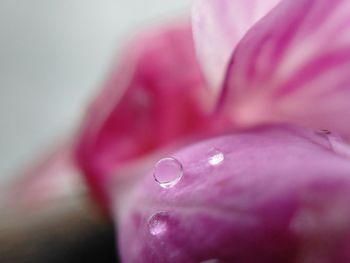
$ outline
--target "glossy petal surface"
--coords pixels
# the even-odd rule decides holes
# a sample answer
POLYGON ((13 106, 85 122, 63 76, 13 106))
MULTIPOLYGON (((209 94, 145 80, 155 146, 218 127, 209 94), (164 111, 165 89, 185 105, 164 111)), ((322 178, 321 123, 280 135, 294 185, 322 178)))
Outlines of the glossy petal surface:
POLYGON ((165 190, 154 181, 151 172, 122 198, 117 198, 115 219, 119 227, 119 241, 123 262, 203 262, 214 259, 218 262, 326 262, 349 262, 350 209, 348 203, 350 196, 350 160, 332 149, 327 135, 289 126, 262 127, 243 133, 218 137, 190 146, 172 155, 183 164, 183 178, 174 186, 165 190), (216 165, 210 163, 213 147, 224 154, 224 161, 216 165))

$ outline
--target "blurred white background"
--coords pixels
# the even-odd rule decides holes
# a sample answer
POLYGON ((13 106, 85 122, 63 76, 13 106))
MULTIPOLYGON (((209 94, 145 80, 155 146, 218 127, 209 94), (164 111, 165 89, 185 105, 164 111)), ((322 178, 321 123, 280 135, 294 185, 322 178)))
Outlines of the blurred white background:
POLYGON ((89 101, 108 71, 112 59, 118 48, 127 38, 131 33, 144 28, 146 24, 160 23, 169 17, 189 13, 190 5, 190 0, 126 0, 0 0, 0 162, 0 182, 8 179, 11 174, 23 165, 35 158, 38 152, 43 151, 58 138, 74 127, 81 116, 85 105, 89 101))

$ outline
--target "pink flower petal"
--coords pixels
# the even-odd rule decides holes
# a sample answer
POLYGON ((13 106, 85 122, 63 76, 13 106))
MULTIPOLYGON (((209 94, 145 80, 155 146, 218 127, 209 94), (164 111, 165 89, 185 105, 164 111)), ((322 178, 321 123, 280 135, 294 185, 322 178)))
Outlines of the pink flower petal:
POLYGON ((273 8, 280 0, 266 0, 262 1, 254 0, 195 0, 193 10, 193 27, 195 43, 199 60, 210 85, 214 90, 217 95, 222 83, 228 62, 235 47, 248 30, 254 24, 273 8))
POLYGON ((337 132, 350 139, 350 76, 349 72, 350 64, 350 2, 345 0, 285 0, 251 29, 239 44, 232 57, 221 101, 229 112, 233 120, 242 126, 252 125, 263 122, 292 122, 318 129, 326 129, 337 132))
POLYGON ((121 176, 121 166, 145 156, 188 136, 196 131, 205 132, 207 124, 207 106, 211 98, 205 85, 196 61, 193 44, 191 27, 188 23, 168 26, 158 30, 146 33, 138 37, 128 45, 121 63, 113 72, 100 96, 93 104, 87 114, 81 130, 81 139, 78 145, 77 154, 78 162, 85 172, 88 181, 100 198, 104 195, 106 182, 106 178, 113 174, 113 177, 121 176))
POLYGON ((38 212, 45 211, 50 207, 57 206, 61 207, 65 205, 61 202, 73 196, 78 196, 85 192, 85 189, 81 174, 79 169, 74 161, 72 149, 72 144, 71 140, 68 142, 64 142, 64 144, 58 145, 31 166, 29 167, 25 167, 16 180, 9 188, 9 193, 8 202, 13 210, 32 211, 38 212))
MULTIPOLYGON (((323 262, 327 263, 340 262, 349 262, 350 210, 348 203, 350 196, 350 163, 348 159, 333 152, 326 135, 288 126, 262 127, 240 134, 226 135, 205 141, 188 147, 172 155, 182 164, 183 174, 179 182, 170 188, 161 187, 153 178, 152 172, 147 174, 137 186, 126 190, 124 197, 115 198, 115 219, 117 224, 121 254, 123 262, 196 262, 232 262, 323 262), (224 155, 216 159, 221 161, 213 162, 213 153, 224 155)), ((170 177, 174 174, 175 169, 169 169, 170 177)))

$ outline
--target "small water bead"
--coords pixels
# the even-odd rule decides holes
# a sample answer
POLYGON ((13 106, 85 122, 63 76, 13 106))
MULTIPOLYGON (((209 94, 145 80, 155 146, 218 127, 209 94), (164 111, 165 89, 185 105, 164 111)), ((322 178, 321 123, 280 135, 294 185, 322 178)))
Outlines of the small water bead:
POLYGON ((170 188, 176 185, 181 179, 183 175, 183 167, 180 161, 172 157, 168 157, 162 159, 155 164, 153 175, 155 180, 161 187, 166 188, 170 188))
POLYGON ((209 152, 209 154, 208 163, 213 166, 215 166, 221 164, 224 160, 225 156, 224 156, 223 152, 222 152, 216 148, 212 148, 209 152))
POLYGON ((168 224, 169 216, 168 212, 164 211, 160 212, 158 212, 150 217, 148 224, 149 231, 152 235, 156 236, 160 235, 164 233, 168 230, 168 224))

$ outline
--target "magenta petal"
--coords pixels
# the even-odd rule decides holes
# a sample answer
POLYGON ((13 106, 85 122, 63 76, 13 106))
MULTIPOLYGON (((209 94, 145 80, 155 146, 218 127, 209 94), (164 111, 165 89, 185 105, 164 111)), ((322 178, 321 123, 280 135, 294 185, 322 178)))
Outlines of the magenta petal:
POLYGON ((152 173, 147 174, 143 181, 131 190, 127 190, 123 198, 118 197, 115 208, 121 255, 124 262, 200 262, 213 259, 209 262, 323 262, 327 263, 340 262, 350 262, 350 207, 348 203, 350 196, 350 160, 333 152, 326 134, 290 127, 281 127, 264 127, 234 135, 227 135, 202 142, 191 146, 172 155, 183 165, 183 175, 180 181, 172 187, 164 188, 154 181, 152 173))
POLYGON ((81 137, 77 150, 77 157, 79 164, 83 169, 88 181, 99 198, 104 198, 105 192, 106 178, 113 174, 113 177, 121 176, 120 170, 122 166, 137 159, 184 138, 195 131, 204 131, 206 126, 207 105, 211 99, 205 86, 199 69, 197 65, 192 38, 191 24, 179 23, 146 33, 132 41, 125 50, 119 66, 114 69, 101 94, 92 105, 81 128, 81 137))
POLYGON ((287 0, 282 2, 276 8, 254 26, 250 30, 237 47, 231 60, 221 101, 233 120, 241 126, 252 125, 263 122, 291 122, 314 128, 331 130, 350 138, 350 128, 350 94, 350 2, 345 0, 287 0))
POLYGON ((204 73, 215 94, 219 94, 219 88, 222 83, 226 69, 227 64, 232 53, 237 44, 254 23, 255 23, 270 11, 280 0, 266 0, 262 1, 254 0, 195 0, 193 8, 193 27, 196 50, 204 73))

